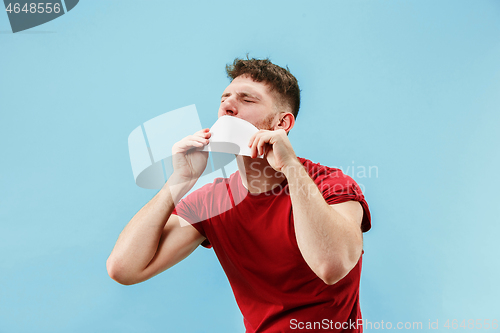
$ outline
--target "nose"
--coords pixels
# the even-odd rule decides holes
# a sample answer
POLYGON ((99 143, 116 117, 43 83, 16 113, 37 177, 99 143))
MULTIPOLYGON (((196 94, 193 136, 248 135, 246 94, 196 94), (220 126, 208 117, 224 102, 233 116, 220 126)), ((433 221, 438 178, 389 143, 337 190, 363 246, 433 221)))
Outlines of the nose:
POLYGON ((235 116, 238 114, 238 110, 235 99, 232 96, 227 98, 221 104, 222 115, 226 115, 235 116))

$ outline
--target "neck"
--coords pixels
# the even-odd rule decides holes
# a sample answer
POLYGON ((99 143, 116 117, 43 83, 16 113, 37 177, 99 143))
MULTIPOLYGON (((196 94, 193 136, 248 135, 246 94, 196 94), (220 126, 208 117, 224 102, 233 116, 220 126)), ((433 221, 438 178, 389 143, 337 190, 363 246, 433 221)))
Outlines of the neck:
POLYGON ((255 158, 253 159, 247 156, 237 155, 237 159, 238 167, 242 182, 245 188, 251 193, 256 194, 272 190, 275 187, 281 184, 286 178, 282 172, 277 171, 272 168, 265 158, 255 158))

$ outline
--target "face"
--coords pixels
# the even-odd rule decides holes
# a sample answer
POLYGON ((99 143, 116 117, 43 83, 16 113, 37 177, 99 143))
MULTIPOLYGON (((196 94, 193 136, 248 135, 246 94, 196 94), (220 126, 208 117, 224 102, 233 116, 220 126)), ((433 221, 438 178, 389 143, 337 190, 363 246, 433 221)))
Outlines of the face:
POLYGON ((218 117, 225 115, 234 116, 245 120, 251 123, 258 128, 271 130, 279 121, 279 113, 276 107, 276 100, 274 95, 269 90, 268 86, 261 82, 255 82, 248 76, 238 76, 229 85, 222 94, 220 107, 218 113, 218 117))

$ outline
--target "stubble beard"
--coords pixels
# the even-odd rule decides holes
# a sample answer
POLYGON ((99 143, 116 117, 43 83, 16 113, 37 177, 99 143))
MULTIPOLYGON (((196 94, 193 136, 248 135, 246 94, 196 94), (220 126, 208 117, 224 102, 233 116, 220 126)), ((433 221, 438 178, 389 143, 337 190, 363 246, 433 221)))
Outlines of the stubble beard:
POLYGON ((271 113, 273 114, 268 115, 265 119, 258 123, 256 126, 258 129, 269 130, 273 130, 273 122, 276 115, 276 113, 271 113))

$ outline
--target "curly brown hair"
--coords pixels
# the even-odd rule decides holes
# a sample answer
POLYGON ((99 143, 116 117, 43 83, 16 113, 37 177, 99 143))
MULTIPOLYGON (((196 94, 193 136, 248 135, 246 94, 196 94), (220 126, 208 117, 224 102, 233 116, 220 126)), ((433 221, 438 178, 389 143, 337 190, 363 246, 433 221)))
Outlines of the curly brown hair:
POLYGON ((277 92, 279 97, 279 104, 290 107, 290 108, 296 120, 299 111, 300 103, 300 91, 297 79, 291 74, 288 68, 289 67, 283 68, 272 63, 268 58, 264 59, 248 59, 248 55, 246 60, 237 58, 230 64, 226 65, 226 70, 228 77, 232 80, 241 75, 247 75, 257 82, 264 82, 270 87, 271 91, 277 92))

